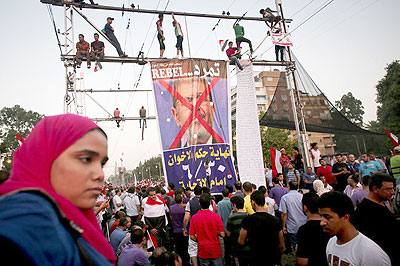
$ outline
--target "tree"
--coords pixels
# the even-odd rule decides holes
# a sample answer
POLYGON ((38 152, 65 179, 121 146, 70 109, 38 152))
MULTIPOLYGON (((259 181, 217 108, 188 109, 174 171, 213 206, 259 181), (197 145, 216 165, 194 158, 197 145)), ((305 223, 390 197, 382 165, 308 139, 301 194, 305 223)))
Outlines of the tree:
MULTIPOLYGON (((0 110, 0 154, 4 155, 4 154, 8 155, 3 159, 8 160, 12 157, 12 153, 17 149, 19 145, 15 135, 16 134, 20 135, 22 138, 26 138, 29 134, 38 121, 40 121, 44 116, 34 111, 27 111, 18 105, 13 106, 15 107, 5 107, 0 110)), ((2 166, 9 171, 10 163, 6 163, 2 166)))
POLYGON ((362 126, 363 122, 364 108, 360 99, 355 98, 351 92, 347 92, 349 93, 343 95, 339 101, 335 101, 335 105, 338 110, 347 118, 353 123, 359 126, 362 126))
POLYGON ((270 148, 274 148, 278 150, 284 147, 288 155, 293 152, 293 147, 297 147, 297 139, 292 137, 291 136, 291 132, 288 130, 281 129, 262 126, 260 128, 264 163, 265 161, 271 167, 271 157, 270 148))
MULTIPOLYGON (((335 101, 335 105, 338 110, 348 119, 353 123, 361 127, 362 127, 363 123, 364 108, 362 104, 362 101, 354 97, 352 93, 348 92, 349 93, 343 95, 339 101, 335 101)), ((366 141, 364 139, 360 139, 358 136, 354 135, 351 137, 348 135, 335 135, 336 150, 339 152, 347 152, 356 154, 360 154, 364 150, 364 145, 360 145, 360 142, 366 141)))
MULTIPOLYGON (((377 96, 376 101, 378 105, 377 115, 379 124, 381 129, 385 128, 391 132, 396 135, 400 135, 400 61, 397 60, 388 65, 386 68, 387 73, 378 83, 376 87, 377 91, 377 96)), ((390 141, 387 139, 388 143, 390 141)))

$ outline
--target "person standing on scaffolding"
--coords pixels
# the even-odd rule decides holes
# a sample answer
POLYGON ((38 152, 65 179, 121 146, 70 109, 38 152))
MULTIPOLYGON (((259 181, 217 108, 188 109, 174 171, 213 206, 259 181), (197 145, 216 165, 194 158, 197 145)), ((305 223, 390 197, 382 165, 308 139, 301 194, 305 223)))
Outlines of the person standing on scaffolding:
POLYGON ((107 19, 107 23, 104 28, 105 33, 106 35, 110 40, 112 44, 116 49, 120 57, 127 57, 127 56, 122 50, 120 44, 117 39, 114 33, 114 29, 111 25, 114 19, 115 18, 109 17, 107 19))
POLYGON ((164 39, 165 41, 164 33, 162 29, 163 15, 161 12, 158 16, 159 18, 160 19, 156 22, 157 28, 157 32, 158 32, 157 36, 160 46, 160 58, 166 58, 162 55, 164 55, 165 48, 164 39))
POLYGON ((183 51, 183 32, 180 23, 177 22, 175 18, 173 12, 172 15, 173 20, 172 25, 173 25, 175 30, 175 34, 177 38, 177 42, 176 46, 177 50, 177 58, 179 58, 179 52, 181 52, 181 57, 184 58, 183 51))
POLYGON ((144 107, 143 105, 139 111, 140 118, 139 122, 140 126, 141 129, 142 122, 141 122, 143 119, 143 125, 146 129, 147 128, 146 115, 146 109, 144 107))
POLYGON ((252 55, 253 51, 252 44, 250 40, 244 37, 245 32, 243 26, 239 25, 239 18, 238 21, 237 19, 233 25, 233 28, 235 32, 236 40, 237 47, 240 47, 241 42, 245 42, 249 44, 250 52, 252 55))
MULTIPOLYGON (((284 57, 285 47, 277 44, 275 44, 275 49, 276 61, 284 61, 284 57), (280 55, 280 59, 282 60, 279 60, 279 53, 280 55)), ((273 32, 275 34, 281 33, 281 29, 280 28, 276 28, 273 32)))

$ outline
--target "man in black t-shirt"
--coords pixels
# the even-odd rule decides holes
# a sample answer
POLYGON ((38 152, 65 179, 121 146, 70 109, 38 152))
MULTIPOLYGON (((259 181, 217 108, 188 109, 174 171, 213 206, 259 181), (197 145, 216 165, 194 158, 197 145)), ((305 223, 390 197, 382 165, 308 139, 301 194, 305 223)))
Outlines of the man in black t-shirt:
POLYGON ((248 265, 253 266, 263 265, 267 266, 271 265, 280 265, 281 254, 283 250, 284 242, 283 238, 282 225, 279 219, 269 214, 264 206, 265 204, 265 199, 264 194, 260 191, 256 191, 251 194, 251 204, 256 213, 253 214, 244 218, 241 224, 241 228, 238 242, 240 245, 244 245, 247 239, 250 250, 250 254, 252 259, 248 261, 248 265))
POLYGON ((336 154, 335 157, 336 162, 335 163, 332 167, 332 176, 336 178, 337 182, 337 183, 334 188, 336 192, 337 191, 343 192, 345 188, 347 185, 347 180, 350 174, 351 174, 350 169, 347 164, 342 161, 342 155, 340 154, 336 154))
POLYGON ((326 257, 326 246, 330 237, 330 236, 323 232, 323 230, 320 224, 321 222, 321 217, 318 211, 318 195, 314 193, 308 193, 303 196, 302 201, 303 211, 307 218, 307 223, 301 226, 298 231, 297 235, 298 239, 297 254, 297 261, 298 265, 303 266, 307 265, 310 266, 326 266, 328 265, 326 257))
POLYGON ((400 224, 390 210, 386 202, 391 200, 391 199, 394 194, 394 179, 389 175, 382 173, 377 173, 370 176, 369 185, 369 193, 358 206, 354 215, 354 224, 357 229, 366 236, 375 242, 385 251, 392 261, 392 265, 400 265, 400 255, 398 251, 396 242, 398 242, 400 235, 400 224))
POLYGON ((300 173, 302 175, 304 171, 304 167, 303 163, 304 161, 301 154, 299 153, 299 149, 296 147, 294 147, 293 150, 293 158, 294 158, 292 162, 294 165, 295 170, 298 170, 300 173))

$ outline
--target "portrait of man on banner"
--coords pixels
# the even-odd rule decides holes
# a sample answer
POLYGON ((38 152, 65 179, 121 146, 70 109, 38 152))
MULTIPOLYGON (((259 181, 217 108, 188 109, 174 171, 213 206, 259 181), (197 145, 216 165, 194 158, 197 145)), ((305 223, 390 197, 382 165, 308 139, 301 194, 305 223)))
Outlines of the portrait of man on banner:
MULTIPOLYGON (((172 87, 179 94, 189 103, 191 104, 190 109, 173 95, 171 95, 173 103, 171 109, 171 113, 174 118, 177 125, 181 129, 185 127, 185 123, 196 110, 211 129, 213 126, 215 115, 215 107, 211 93, 202 97, 203 93, 207 90, 208 84, 207 79, 198 77, 194 77, 192 78, 186 78, 174 80, 172 87), (196 104, 201 100, 202 98, 201 104, 196 104)), ((187 128, 180 142, 175 148, 181 148, 194 145, 218 143, 216 139, 212 135, 202 124, 195 116, 187 128)))
POLYGON ((163 62, 152 63, 152 72, 154 92, 166 175, 169 182, 174 182, 177 186, 190 187, 197 185, 209 187, 212 192, 220 192, 226 185, 235 182, 236 176, 231 156, 230 139, 230 99, 229 95, 226 68, 226 62, 218 61, 189 59, 187 60, 174 60, 163 62))

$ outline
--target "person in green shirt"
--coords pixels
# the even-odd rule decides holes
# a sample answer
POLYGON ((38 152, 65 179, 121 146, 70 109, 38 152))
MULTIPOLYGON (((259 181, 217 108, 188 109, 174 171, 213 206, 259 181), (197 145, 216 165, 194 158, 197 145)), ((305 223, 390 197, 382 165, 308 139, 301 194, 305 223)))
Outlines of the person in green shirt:
POLYGON ((240 47, 240 44, 243 42, 245 42, 249 44, 250 52, 252 55, 253 51, 252 44, 250 40, 244 37, 245 32, 243 26, 239 25, 239 20, 236 20, 234 24, 233 23, 233 28, 235 32, 236 37, 236 41, 237 47, 240 47))
POLYGON ((393 176, 396 180, 396 185, 400 184, 400 150, 400 146, 396 146, 393 151, 397 154, 391 158, 390 161, 390 165, 393 176))

